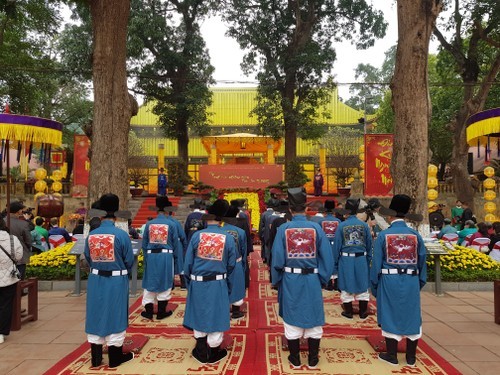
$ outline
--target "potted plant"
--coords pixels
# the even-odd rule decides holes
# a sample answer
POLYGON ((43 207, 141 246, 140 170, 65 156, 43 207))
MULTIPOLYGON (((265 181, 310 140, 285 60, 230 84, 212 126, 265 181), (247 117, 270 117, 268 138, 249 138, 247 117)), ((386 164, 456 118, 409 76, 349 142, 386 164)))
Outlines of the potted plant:
POLYGON ((133 197, 141 196, 144 191, 144 186, 148 184, 148 180, 147 173, 145 173, 145 170, 138 168, 131 168, 129 170, 130 192, 133 197))
POLYGON ((178 196, 182 195, 186 186, 192 183, 192 180, 188 173, 187 173, 185 164, 181 159, 177 159, 168 163, 168 187, 174 191, 174 195, 178 196))
POLYGON ((309 181, 310 181, 306 174, 305 174, 303 166, 296 160, 286 163, 285 177, 286 183, 288 188, 300 187, 305 185, 309 181))
POLYGON ((212 193, 215 188, 211 185, 204 184, 204 183, 200 181, 196 181, 192 186, 192 190, 196 191, 201 197, 202 199, 206 200, 210 199, 212 193))

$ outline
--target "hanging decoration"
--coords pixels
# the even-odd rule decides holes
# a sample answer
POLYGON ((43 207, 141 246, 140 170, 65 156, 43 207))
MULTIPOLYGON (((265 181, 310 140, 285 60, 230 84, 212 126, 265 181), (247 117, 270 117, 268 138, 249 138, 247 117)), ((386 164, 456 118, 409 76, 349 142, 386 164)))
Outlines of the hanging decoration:
POLYGON ((483 186, 486 190, 484 192, 484 198, 487 202, 483 206, 486 213, 484 220, 489 222, 493 222, 497 221, 495 213, 496 211, 496 203, 492 201, 496 198, 495 187, 497 182, 492 178, 495 174, 495 171, 493 167, 490 166, 485 168, 483 173, 487 178, 483 182, 483 186))

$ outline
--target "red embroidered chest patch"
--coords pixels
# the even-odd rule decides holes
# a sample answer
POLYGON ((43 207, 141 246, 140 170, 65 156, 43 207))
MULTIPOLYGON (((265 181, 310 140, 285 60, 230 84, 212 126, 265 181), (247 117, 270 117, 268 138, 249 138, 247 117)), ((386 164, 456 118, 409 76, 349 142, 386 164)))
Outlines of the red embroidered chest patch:
POLYGON ((200 241, 198 247, 198 257, 208 260, 213 260, 222 261, 223 256, 226 237, 224 234, 216 233, 201 233, 200 237, 200 241))
POLYGON ((151 224, 149 227, 149 242, 152 244, 159 244, 166 245, 168 242, 169 225, 167 224, 151 224))
POLYGON ((288 228, 285 232, 287 257, 296 259, 307 258, 316 258, 316 231, 312 228, 288 228))
POLYGON ((114 242, 115 236, 110 234, 95 234, 88 237, 88 243, 90 256, 93 262, 114 262, 115 260, 114 242))
POLYGON ((339 222, 335 221, 322 221, 321 224, 323 230, 328 238, 330 238, 334 237, 334 236, 339 224, 339 222))
POLYGON ((397 265, 416 265, 418 256, 417 247, 418 240, 416 235, 410 234, 386 234, 386 247, 387 251, 386 255, 387 263, 397 265))

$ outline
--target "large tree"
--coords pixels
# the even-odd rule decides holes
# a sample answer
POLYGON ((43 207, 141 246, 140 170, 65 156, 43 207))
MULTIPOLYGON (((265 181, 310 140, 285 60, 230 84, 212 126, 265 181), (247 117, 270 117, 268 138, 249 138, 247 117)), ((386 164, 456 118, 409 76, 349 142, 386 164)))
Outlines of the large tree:
POLYGON ((105 0, 94 0, 88 2, 90 9, 92 22, 93 40, 92 69, 94 101, 94 110, 91 147, 92 155, 92 164, 90 172, 89 191, 89 198, 93 200, 98 199, 102 194, 110 192, 119 195, 121 208, 126 208, 129 190, 127 164, 128 148, 128 134, 131 118, 137 111, 137 104, 133 98, 128 92, 127 84, 126 55, 127 28, 130 10, 130 0, 117 0, 112 2, 105 0))
POLYGON ((453 149, 451 167, 455 191, 459 199, 469 201, 473 199, 474 191, 469 181, 469 175, 467 169, 467 162, 469 147, 466 140, 466 121, 471 115, 484 109, 489 93, 500 71, 500 2, 496 0, 472 0, 462 1, 454 0, 452 4, 452 17, 442 24, 435 27, 434 32, 442 47, 452 56, 456 72, 461 78, 463 85, 461 104, 455 116, 450 122, 450 128, 453 133, 453 149))
POLYGON ((159 121, 166 137, 177 140, 179 158, 183 160, 187 169, 188 159, 189 130, 198 135, 205 135, 209 132, 207 108, 211 103, 212 94, 207 85, 214 83, 212 76, 214 69, 210 64, 210 59, 200 32, 199 24, 219 2, 211 0, 133 0, 129 36, 129 48, 137 77, 137 90, 149 100, 153 100, 155 104, 153 111, 159 117, 159 121))
POLYGON ((442 0, 398 0, 398 42, 394 75, 391 83, 392 95, 392 100, 395 116, 395 122, 393 155, 391 165, 391 173, 394 179, 394 194, 404 193, 414 198, 414 208, 415 212, 424 214, 427 210, 426 188, 428 159, 428 126, 431 116, 431 104, 429 99, 428 80, 428 58, 429 42, 436 19, 442 9, 442 0))
POLYGON ((278 137, 285 135, 285 160, 289 162, 296 159, 296 144, 297 136, 308 137, 316 137, 320 134, 314 127, 322 106, 328 99, 328 93, 323 89, 335 60, 334 41, 352 39, 358 48, 366 48, 372 46, 375 39, 384 36, 386 27, 381 12, 375 10, 363 0, 359 1, 309 0, 300 1, 270 0, 230 0, 222 15, 230 24, 228 34, 236 39, 242 48, 247 51, 242 66, 246 73, 258 72, 257 77, 259 81, 257 114, 261 132, 278 137))
POLYGON ((0 3, 0 103, 2 107, 8 102, 13 113, 42 116, 48 114, 44 111, 42 102, 46 100, 55 89, 50 71, 54 68, 54 61, 50 42, 57 31, 60 21, 59 9, 54 3, 43 0, 20 0, 16 1, 4 1, 0 3))

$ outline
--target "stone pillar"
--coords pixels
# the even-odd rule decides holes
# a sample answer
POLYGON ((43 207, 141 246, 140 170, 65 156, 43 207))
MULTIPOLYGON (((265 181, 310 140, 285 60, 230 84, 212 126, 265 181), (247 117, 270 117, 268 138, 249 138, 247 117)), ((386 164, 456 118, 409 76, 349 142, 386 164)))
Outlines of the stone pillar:
POLYGON ((212 144, 210 150, 209 165, 216 165, 217 163, 217 152, 216 145, 214 144, 212 144))
POLYGON ((159 144, 158 147, 158 169, 163 168, 165 168, 165 161, 164 163, 165 157, 165 148, 164 144, 159 144))
POLYGON ((273 144, 268 144, 267 147, 267 153, 266 164, 273 165, 275 164, 274 149, 273 144))

